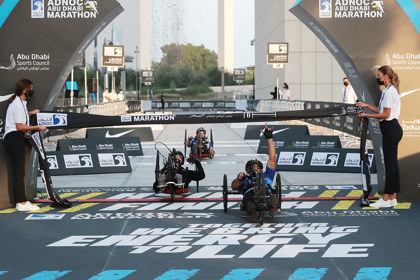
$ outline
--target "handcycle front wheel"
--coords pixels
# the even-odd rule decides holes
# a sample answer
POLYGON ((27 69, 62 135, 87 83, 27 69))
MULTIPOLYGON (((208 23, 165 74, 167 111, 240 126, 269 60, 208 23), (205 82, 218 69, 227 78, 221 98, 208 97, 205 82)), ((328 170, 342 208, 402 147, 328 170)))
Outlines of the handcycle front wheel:
POLYGON ((276 178, 276 182, 275 187, 278 198, 278 211, 280 210, 281 212, 281 202, 282 198, 281 189, 281 177, 279 173, 277 173, 276 178))
POLYGON ((227 176, 228 175, 224 174, 223 179, 223 202, 224 212, 227 212, 228 200, 228 195, 227 180, 227 176))

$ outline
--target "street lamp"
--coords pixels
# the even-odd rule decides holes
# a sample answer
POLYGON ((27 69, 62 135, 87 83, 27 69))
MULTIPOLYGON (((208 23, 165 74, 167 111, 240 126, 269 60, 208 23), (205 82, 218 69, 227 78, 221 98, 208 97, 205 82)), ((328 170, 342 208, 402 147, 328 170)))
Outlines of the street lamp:
MULTIPOLYGON (((253 77, 253 93, 252 98, 254 101, 255 97, 255 60, 254 62, 254 66, 252 67, 248 67, 252 69, 253 77)), ((255 39, 252 39, 250 42, 251 47, 252 46, 255 46, 255 39)))
POLYGON ((251 66, 246 68, 251 71, 252 71, 253 87, 253 91, 251 99, 254 100, 255 98, 255 66, 251 66))
POLYGON ((136 56, 136 67, 135 71, 136 75, 135 74, 136 78, 135 80, 136 88, 137 100, 140 100, 138 85, 138 55, 139 53, 138 46, 136 46, 136 50, 134 52, 136 56))

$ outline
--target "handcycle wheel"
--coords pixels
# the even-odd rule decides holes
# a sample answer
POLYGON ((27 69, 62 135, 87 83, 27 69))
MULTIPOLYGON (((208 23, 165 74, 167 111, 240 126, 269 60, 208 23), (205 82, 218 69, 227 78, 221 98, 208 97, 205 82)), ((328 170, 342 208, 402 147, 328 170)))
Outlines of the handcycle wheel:
POLYGON ((200 142, 199 147, 199 159, 201 163, 202 157, 202 142, 203 140, 201 136, 199 138, 199 144, 200 142))
MULTIPOLYGON (((172 180, 174 176, 172 168, 172 160, 171 156, 168 157, 167 166, 168 166, 167 171, 167 180, 173 181, 172 180)), ((170 193, 171 197, 171 201, 173 202, 175 198, 175 196, 176 186, 173 184, 169 184, 170 193)))
MULTIPOLYGON (((214 144, 213 139, 212 129, 210 129, 210 138, 211 148, 215 149, 214 148, 214 144)), ((213 157, 210 153, 210 146, 209 148, 209 152, 210 156, 208 157, 213 158, 213 157)))
POLYGON ((227 212, 228 200, 228 195, 227 180, 227 176, 228 175, 224 174, 223 179, 223 202, 224 212, 227 212))
POLYGON ((187 129, 185 129, 184 144, 184 156, 186 157, 187 156, 186 153, 187 145, 186 147, 187 135, 187 129))
POLYGON ((256 183, 257 183, 255 191, 255 202, 257 206, 257 210, 259 211, 259 219, 260 225, 263 225, 264 221, 266 204, 265 199, 266 199, 265 194, 265 190, 264 177, 261 171, 260 173, 257 173, 256 183))
POLYGON ((263 225, 264 223, 265 212, 264 208, 263 208, 259 210, 259 219, 260 225, 263 225))
POLYGON ((156 156, 155 171, 155 182, 158 182, 158 178, 160 171, 160 165, 159 167, 160 163, 159 153, 158 150, 156 156))
POLYGON ((277 173, 276 178, 276 182, 275 186, 277 195, 278 197, 278 204, 279 202, 278 210, 281 210, 281 202, 282 198, 281 191, 281 177, 279 173, 277 173))

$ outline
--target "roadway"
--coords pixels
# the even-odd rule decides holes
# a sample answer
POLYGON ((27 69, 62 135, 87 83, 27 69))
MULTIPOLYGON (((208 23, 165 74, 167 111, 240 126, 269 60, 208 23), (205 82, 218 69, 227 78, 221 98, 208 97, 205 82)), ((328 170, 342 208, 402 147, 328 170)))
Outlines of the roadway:
MULTIPOLYGON (((281 172, 283 197, 282 209, 275 217, 267 217, 263 227, 237 209, 241 197, 231 196, 227 213, 223 211, 221 196, 222 175, 227 174, 230 181, 243 169, 246 161, 255 157, 266 163, 267 156, 256 154, 258 140, 243 140, 246 124, 212 124, 203 126, 208 130, 212 129, 215 143, 216 157, 202 161, 206 174, 197 194, 194 184, 190 193, 171 203, 164 194, 155 195, 151 188, 154 176, 155 155, 154 142, 142 142, 144 156, 130 158, 133 171, 128 174, 108 174, 52 177, 56 191, 62 197, 82 201, 67 209, 56 209, 49 207, 49 203, 41 202, 39 211, 24 213, 8 209, 0 209, 1 228, 0 233, 3 252, 0 257, 0 280, 5 279, 88 279, 92 280, 171 279, 306 279, 418 279, 416 266, 419 255, 416 240, 420 219, 419 203, 401 203, 396 207, 384 209, 361 208, 356 199, 338 199, 360 195, 360 174, 293 172, 281 172), (331 201, 324 197, 335 197, 331 201)), ((155 142, 162 142, 173 148, 183 150, 184 128, 192 135, 197 127, 185 125, 153 126, 155 142)), ((40 199, 46 197, 39 181, 40 199)))

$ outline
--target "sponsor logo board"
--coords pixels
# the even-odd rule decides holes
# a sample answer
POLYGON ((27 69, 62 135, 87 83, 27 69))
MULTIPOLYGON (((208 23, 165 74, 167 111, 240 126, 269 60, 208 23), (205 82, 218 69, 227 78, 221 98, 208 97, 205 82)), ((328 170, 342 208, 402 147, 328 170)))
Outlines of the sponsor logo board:
POLYGON ((66 214, 31 214, 24 219, 26 220, 58 220, 62 219, 65 215, 66 214))
POLYGON ((339 153, 330 153, 314 152, 312 155, 311 161, 310 164, 312 166, 337 166, 339 157, 339 153))
POLYGON ((47 156, 46 156, 50 171, 52 169, 59 169, 59 166, 58 161, 56 155, 49 155, 47 156))
POLYGON ((93 167, 93 163, 91 154, 64 154, 63 156, 66 169, 67 168, 91 168, 93 167))
POLYGON ((98 153, 98 157, 100 166, 103 167, 110 167, 123 166, 127 166, 127 161, 124 154, 122 153, 109 153, 103 154, 105 153, 98 153))
POLYGON ((278 165, 304 165, 305 158, 306 156, 306 152, 280 152, 278 158, 278 165))

